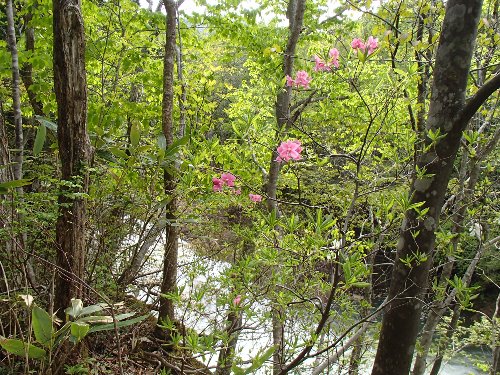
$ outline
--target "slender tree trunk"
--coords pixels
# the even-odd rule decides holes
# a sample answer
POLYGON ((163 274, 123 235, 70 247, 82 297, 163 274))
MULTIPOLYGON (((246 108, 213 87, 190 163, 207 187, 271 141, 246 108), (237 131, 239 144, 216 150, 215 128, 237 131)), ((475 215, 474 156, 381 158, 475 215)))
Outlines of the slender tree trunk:
POLYGON ((490 375, 496 375, 500 374, 500 331, 499 327, 500 317, 500 292, 496 301, 496 307, 495 312, 492 318, 493 325, 494 329, 493 331, 492 350, 492 365, 490 371, 490 375))
MULTIPOLYGON (((242 323, 242 314, 238 311, 231 311, 228 315, 228 323, 226 329, 226 333, 229 337, 229 339, 226 347, 222 348, 222 349, 219 353, 218 363, 215 375, 230 375, 236 347, 239 334, 241 329, 242 323)), ((237 310, 237 306, 233 307, 237 310)))
POLYGON ((421 296, 427 289, 429 271, 434 247, 435 235, 445 194, 462 134, 469 120, 483 102, 497 88, 496 83, 480 96, 472 99, 472 104, 465 105, 465 95, 469 70, 476 37, 478 20, 481 12, 482 0, 451 0, 448 1, 435 63, 433 85, 426 129, 435 133, 439 131, 443 138, 434 141, 428 137, 425 142, 425 148, 418 160, 419 171, 425 171, 425 176, 420 176, 413 181, 409 195, 411 204, 424 202, 418 212, 414 209, 407 210, 401 230, 388 298, 390 302, 383 319, 379 344, 371 375, 407 375, 410 370, 422 307, 421 296))
POLYGON ((82 195, 87 193, 89 181, 87 168, 91 159, 91 149, 86 127, 87 105, 87 88, 86 83, 84 25, 79 0, 53 0, 54 60, 54 85, 58 111, 58 141, 61 164, 61 192, 59 196, 59 215, 56 226, 57 260, 58 271, 56 276, 54 306, 60 318, 64 318, 64 309, 70 305, 71 298, 81 298, 85 295, 82 283, 85 269, 86 201, 82 195))
POLYGON ((8 43, 11 54, 12 69, 12 89, 13 107, 15 131, 15 151, 13 159, 14 164, 13 168, 14 176, 16 180, 22 179, 23 175, 23 162, 24 144, 20 96, 20 79, 18 53, 15 31, 13 8, 13 4, 12 0, 7 0, 7 4, 6 8, 8 28, 7 29, 8 43))
MULTIPOLYGON (((287 12, 287 17, 289 20, 289 33, 287 45, 284 55, 283 74, 293 76, 293 68, 295 51, 302 27, 305 8, 305 0, 289 0, 287 12)), ((284 363, 283 354, 283 335, 284 329, 283 325, 284 313, 279 305, 272 308, 273 344, 276 349, 273 355, 273 373, 276 374, 280 373, 284 363)), ((275 105, 275 113, 277 125, 277 142, 283 136, 282 132, 287 130, 291 124, 290 111, 292 88, 288 86, 283 86, 278 93, 275 105)), ((274 212, 279 216, 279 208, 276 200, 277 192, 277 185, 281 164, 275 160, 278 155, 275 147, 272 153, 265 189, 267 196, 267 211, 274 212)))
MULTIPOLYGON (((13 4, 12 0, 8 0, 6 8, 8 28, 7 26, 8 45, 11 53, 12 87, 13 108, 15 132, 15 151, 12 159, 13 163, 13 176, 15 180, 23 179, 24 137, 22 119, 20 89, 20 73, 17 44, 15 32, 14 15, 13 4)), ((14 238, 14 246, 17 256, 22 264, 28 280, 33 287, 36 287, 35 274, 31 263, 25 253, 24 254, 27 241, 27 236, 26 232, 22 232, 14 238)), ((19 202, 22 202, 24 193, 23 187, 16 188, 19 202)), ((16 212, 12 222, 23 222, 22 215, 16 212)))
MULTIPOLYGON (((0 98, 0 165, 5 166, 10 166, 10 157, 7 133, 6 134, 3 112, 3 103, 0 98)), ((9 293, 8 289, 7 276, 5 272, 5 266, 9 256, 12 252, 10 240, 6 239, 2 245, 4 251, 0 252, 0 293, 9 293)), ((7 231, 10 225, 8 218, 10 217, 8 206, 7 194, 3 194, 0 190, 0 230, 7 231)), ((12 180, 12 172, 10 167, 0 168, 0 184, 12 180)))
MULTIPOLYGON (((379 251, 381 245, 385 237, 385 231, 383 228, 379 235, 371 253, 367 260, 367 267, 369 270, 369 274, 367 282, 371 285, 363 290, 364 301, 371 305, 373 301, 373 271, 376 257, 379 251)), ((365 335, 366 334, 362 333, 355 343, 352 351, 349 366, 348 375, 358 375, 360 362, 362 358, 362 352, 364 348, 365 344, 364 343, 365 335)), ((369 312, 369 308, 363 307, 361 313, 366 316, 369 312)), ((374 231, 375 227, 371 230, 374 231)))
MULTIPOLYGON (((25 62, 22 67, 21 72, 21 76, 22 80, 27 92, 29 100, 35 114, 39 116, 44 116, 42 103, 38 100, 36 96, 36 92, 32 90, 33 80, 33 70, 31 62, 25 62)), ((34 30, 29 24, 32 18, 32 13, 27 13, 24 17, 26 29, 25 30, 25 47, 27 51, 34 52, 35 48, 35 37, 34 30)))
POLYGON ((118 279, 117 283, 124 289, 132 282, 137 275, 140 270, 145 258, 149 251, 157 242, 165 226, 161 223, 158 220, 149 231, 140 245, 137 244, 138 249, 135 250, 132 259, 130 263, 124 270, 118 279))
MULTIPOLYGON (((160 291, 161 294, 165 294, 175 292, 177 284, 178 232, 176 210, 177 212, 177 198, 175 194, 176 186, 175 164, 169 169, 165 169, 164 174, 164 191, 166 196, 169 197, 169 202, 166 207, 166 239, 163 270, 163 278, 160 291)), ((166 38, 164 62, 163 81, 162 124, 167 147, 173 144, 174 139, 173 116, 173 103, 174 95, 173 91, 174 77, 174 66, 176 51, 176 19, 177 7, 175 1, 171 0, 165 0, 164 3, 166 10, 166 38)), ((172 300, 167 298, 160 298, 159 317, 159 321, 166 320, 174 321, 174 304, 172 300)))

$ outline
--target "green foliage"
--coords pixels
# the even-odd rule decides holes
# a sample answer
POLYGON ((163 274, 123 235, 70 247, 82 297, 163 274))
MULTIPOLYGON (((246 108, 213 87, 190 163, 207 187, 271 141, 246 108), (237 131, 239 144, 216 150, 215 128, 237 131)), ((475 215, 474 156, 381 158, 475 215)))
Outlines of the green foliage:
MULTIPOLYGON (((75 344, 85 338, 89 333, 103 331, 110 331, 123 327, 133 325, 146 319, 149 315, 145 315, 130 319, 136 313, 129 313, 112 316, 104 315, 95 315, 89 316, 89 314, 97 313, 110 308, 108 304, 101 304, 84 307, 82 301, 78 299, 72 299, 71 304, 65 311, 68 317, 74 320, 69 320, 58 330, 54 329, 55 318, 50 316, 47 312, 36 305, 30 302, 28 306, 31 307, 31 323, 34 335, 35 343, 46 348, 50 353, 29 341, 26 342, 18 339, 10 339, 0 336, 0 346, 8 352, 19 356, 26 357, 31 359, 46 360, 50 361, 53 352, 66 340, 75 344), (114 323, 103 324, 110 321, 114 323)), ((29 296, 24 299, 30 300, 29 296)))

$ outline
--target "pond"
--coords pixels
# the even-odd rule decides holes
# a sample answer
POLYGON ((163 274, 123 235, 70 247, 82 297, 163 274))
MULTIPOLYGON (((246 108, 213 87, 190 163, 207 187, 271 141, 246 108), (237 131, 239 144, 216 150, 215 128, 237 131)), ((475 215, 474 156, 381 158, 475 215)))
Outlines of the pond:
MULTIPOLYGON (((181 289, 184 305, 175 311, 178 318, 183 321, 186 326, 194 328, 200 333, 209 333, 216 329, 223 327, 228 311, 227 306, 223 307, 217 302, 218 298, 231 294, 222 288, 218 278, 230 268, 230 264, 210 257, 197 255, 187 242, 180 240, 179 245, 179 273, 178 284, 181 289), (203 291, 203 298, 199 301, 194 301, 192 297, 201 287, 203 291)), ((250 308, 251 314, 245 314, 243 324, 244 328, 238 338, 237 353, 242 361, 248 361, 255 357, 258 353, 272 346, 271 325, 269 319, 262 319, 263 314, 268 310, 267 302, 264 298, 258 302, 252 302, 250 308)), ((491 353, 470 349, 458 353, 452 358, 445 361, 441 369, 440 375, 478 375, 487 374, 474 365, 478 361, 487 362, 491 353)), ((153 273, 142 280, 143 288, 134 289, 135 296, 139 299, 149 303, 153 302, 158 289, 150 286, 159 283, 161 275, 163 252, 162 240, 157 247, 153 249, 143 269, 144 274, 153 273)), ((369 375, 375 349, 371 349, 365 354, 361 371, 362 375, 369 375)), ((214 351, 205 353, 198 358, 209 366, 216 366, 218 353, 214 351)), ((347 365, 341 361, 336 365, 330 367, 328 374, 347 374, 347 365)), ((271 374, 270 365, 265 364, 256 374, 271 374)), ((307 363, 311 366, 315 363, 310 359, 307 363)), ((241 303, 251 303, 246 300, 241 303)), ((345 355, 347 361, 349 353, 345 355)))

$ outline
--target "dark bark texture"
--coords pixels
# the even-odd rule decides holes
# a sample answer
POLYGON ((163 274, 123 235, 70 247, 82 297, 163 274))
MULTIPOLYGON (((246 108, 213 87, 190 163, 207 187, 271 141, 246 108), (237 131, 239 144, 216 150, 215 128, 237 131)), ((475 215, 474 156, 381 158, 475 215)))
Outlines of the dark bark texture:
POLYGON ((83 284, 85 260, 86 206, 84 195, 88 189, 88 174, 87 167, 91 159, 91 149, 86 127, 87 105, 87 90, 86 83, 84 25, 79 0, 53 0, 54 58, 54 76, 55 92, 58 109, 58 141, 61 164, 61 191, 59 197, 59 215, 56 226, 57 258, 58 268, 54 303, 60 317, 64 316, 64 309, 70 305, 71 298, 81 298, 84 294, 83 284))
MULTIPOLYGON (((162 119, 163 133, 166 139, 167 147, 173 144, 174 138, 173 118, 174 80, 174 66, 176 55, 176 19, 177 7, 175 1, 171 0, 165 0, 164 3, 167 15, 166 18, 167 22, 164 64, 162 115, 162 119)), ((178 229, 176 221, 177 199, 175 195, 176 186, 175 165, 172 165, 170 169, 165 169, 164 174, 164 191, 166 196, 169 197, 169 202, 166 207, 166 239, 163 270, 163 278, 160 292, 163 294, 175 292, 176 288, 178 247, 178 229)), ((160 298, 159 320, 168 319, 174 321, 174 304, 172 300, 167 298, 160 298)))
POLYGON ((470 118, 463 115, 466 111, 465 98, 468 74, 475 43, 478 22, 482 4, 482 0, 452 0, 448 1, 437 53, 434 71, 434 78, 426 129, 428 135, 431 130, 434 134, 439 131, 442 137, 433 143, 428 136, 425 142, 425 148, 418 159, 418 168, 426 174, 415 177, 409 193, 411 204, 423 202, 422 206, 417 209, 409 209, 405 215, 397 248, 397 254, 393 270, 389 295, 390 302, 383 319, 380 340, 373 368, 372 375, 392 375, 409 373, 414 350, 422 307, 421 295, 426 290, 439 216, 462 134, 470 118))

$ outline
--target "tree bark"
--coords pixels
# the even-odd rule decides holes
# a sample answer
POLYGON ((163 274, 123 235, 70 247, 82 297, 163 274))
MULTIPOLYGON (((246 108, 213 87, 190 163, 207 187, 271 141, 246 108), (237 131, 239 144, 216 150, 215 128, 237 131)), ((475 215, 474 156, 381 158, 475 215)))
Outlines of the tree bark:
MULTIPOLYGON (((177 287, 177 281, 178 234, 177 219, 177 199, 175 192, 177 183, 175 172, 176 168, 173 164, 171 167, 164 170, 164 190, 166 197, 169 197, 169 202, 166 207, 166 239, 163 268, 163 278, 160 291, 161 295, 175 292, 177 287)), ((173 90, 174 78, 174 64, 176 56, 176 21, 177 7, 175 1, 171 0, 165 0, 164 3, 166 11, 166 38, 164 62, 163 81, 162 125, 167 147, 173 144, 174 139, 173 116, 173 104, 174 94, 173 90)), ((174 304, 172 300, 168 298, 160 297, 159 321, 166 320, 174 321, 174 304)))
MULTIPOLYGON (((462 159, 462 165, 459 178, 460 182, 460 189, 455 201, 454 210, 451 221, 453 223, 452 232, 454 236, 451 240, 452 250, 452 254, 457 254, 461 235, 464 229, 464 225, 466 209, 473 196, 475 187, 479 177, 480 169, 480 163, 492 152, 499 140, 500 136, 500 129, 497 129, 486 145, 477 149, 474 157, 469 158, 465 150, 462 159)), ((416 357, 412 375, 423 375, 427 365, 426 361, 432 342, 436 328, 442 317, 453 300, 454 291, 444 300, 435 300, 431 305, 430 310, 423 329, 419 343, 419 350, 416 357)), ((441 275, 439 285, 445 289, 452 274, 455 259, 453 255, 448 257, 448 261, 444 267, 441 275)), ((464 276, 470 279, 481 256, 484 246, 481 246, 478 250, 476 256, 471 262, 464 276)))
POLYGON ((58 141, 61 164, 61 192, 59 196, 59 214, 56 226, 57 260, 58 271, 56 276, 54 306, 60 318, 64 318, 64 309, 70 305, 71 298, 81 298, 85 295, 82 283, 85 269, 86 201, 84 197, 88 190, 89 179, 87 168, 91 159, 91 149, 86 127, 87 105, 87 88, 86 83, 84 25, 79 0, 53 0, 54 60, 54 86, 58 110, 58 141))
MULTIPOLYGON (((32 89, 33 81, 33 70, 31 62, 25 62, 22 67, 21 72, 21 76, 22 80, 27 92, 29 100, 35 114, 39 116, 44 116, 43 108, 43 104, 37 99, 36 94, 32 89)), ((29 24, 32 18, 32 13, 27 13, 24 17, 26 30, 25 31, 25 47, 27 51, 31 51, 33 54, 35 47, 35 39, 34 30, 29 24)))
MULTIPOLYGON (((289 0, 287 11, 287 17, 289 20, 289 34, 286 48, 284 55, 283 74, 292 76, 295 52, 302 27, 306 0, 289 0)), ((278 91, 275 107, 275 113, 277 125, 276 135, 277 141, 282 136, 282 132, 288 128, 291 124, 290 108, 292 92, 292 88, 286 85, 278 91)), ((283 313, 278 305, 272 308, 273 344, 276 348, 273 354, 273 374, 279 374, 284 364, 283 353, 283 313)), ((271 157, 269 169, 265 186, 265 190, 267 197, 266 205, 269 212, 275 212, 279 217, 279 210, 276 198, 277 196, 277 184, 281 165, 277 160, 278 154, 274 147, 271 157)))
POLYGON ((426 128, 427 134, 424 151, 418 159, 417 166, 425 174, 416 177, 412 183, 409 195, 410 204, 423 204, 420 208, 406 210, 401 230, 388 298, 390 302, 383 319, 379 344, 371 375, 396 375, 409 373, 415 345, 422 305, 421 296, 427 288, 429 271, 434 248, 435 234, 448 183, 459 146, 463 130, 476 110, 465 105, 465 97, 468 74, 475 43, 478 22, 482 4, 482 0, 449 0, 447 6, 434 67, 434 79, 426 128), (439 133, 442 137, 433 141, 429 136, 431 131, 435 134, 439 133))
MULTIPOLYGON (((6 10, 8 27, 7 28, 8 45, 11 53, 12 87, 13 108, 15 132, 15 147, 16 151, 12 159, 14 163, 13 167, 14 177, 15 181, 23 178, 23 165, 24 143, 20 95, 20 79, 18 53, 15 31, 14 21, 13 4, 12 0, 7 0, 6 10)), ((22 191, 22 187, 17 189, 22 191)))
POLYGON ((494 330, 493 332, 492 349, 492 365, 490 371, 490 375, 496 375, 500 374, 500 333, 498 325, 500 317, 500 294, 499 294, 496 301, 496 307, 495 312, 492 318, 494 330))

